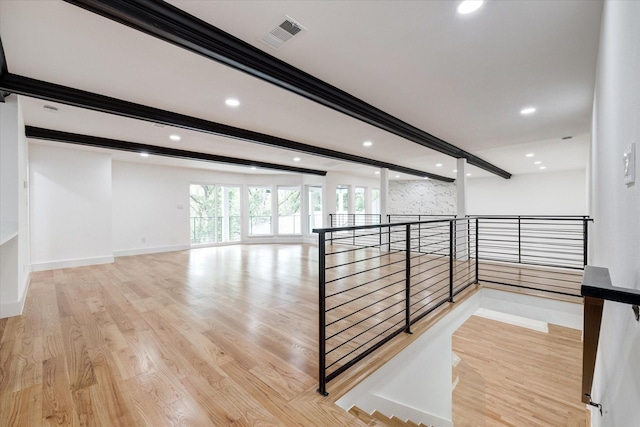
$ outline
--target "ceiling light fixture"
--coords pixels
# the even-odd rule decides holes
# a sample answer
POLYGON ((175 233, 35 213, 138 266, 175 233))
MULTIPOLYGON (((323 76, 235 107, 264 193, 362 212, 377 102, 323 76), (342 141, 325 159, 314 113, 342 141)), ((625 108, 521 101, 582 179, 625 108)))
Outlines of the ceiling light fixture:
POLYGON ((238 107, 240 104, 239 100, 238 100, 234 98, 229 98, 225 100, 225 104, 230 107, 238 107))
POLYGON ((526 158, 527 157, 531 158, 529 157, 534 157, 534 153, 530 153, 526 154, 526 158))
POLYGON ((258 169, 254 166, 251 166, 250 168, 251 170, 255 170, 258 169))
POLYGON ((171 134, 169 138, 173 141, 180 141, 181 139, 181 137, 180 136, 176 134, 171 134))
POLYGON ((149 154, 145 152, 141 152, 140 155, 142 157, 148 157, 149 155, 149 154))
POLYGON ((473 12, 477 10, 482 6, 483 2, 483 0, 466 0, 459 4, 457 11, 460 14, 468 14, 473 12))
POLYGON ((375 171, 374 173, 377 175, 381 174, 380 173, 380 171, 375 171))
POLYGON ((456 173, 457 173, 457 169, 454 169, 453 172, 456 173))
POLYGON ((443 166, 442 163, 438 163, 434 166, 438 167, 442 167, 443 166))
POLYGON ((302 160, 301 159, 300 157, 294 157, 293 160, 294 162, 298 162, 302 160))
POLYGON ((536 108, 534 107, 525 107, 527 108, 523 108, 520 112, 521 115, 530 115, 536 112, 536 108))
POLYGON ((361 144, 365 147, 370 147, 374 144, 370 141, 365 141, 361 144))
POLYGON ((400 178, 400 175, 395 175, 395 178, 400 178))
POLYGON ((534 164, 537 165, 541 164, 543 162, 539 161, 535 161, 534 164))
POLYGON ((540 168, 538 169, 542 170, 546 169, 546 166, 540 166, 540 168))
POLYGON ((466 175, 467 177, 471 176, 471 173, 467 173, 466 175))
POLYGON ((424 180, 428 180, 430 178, 428 177, 423 177, 424 180))

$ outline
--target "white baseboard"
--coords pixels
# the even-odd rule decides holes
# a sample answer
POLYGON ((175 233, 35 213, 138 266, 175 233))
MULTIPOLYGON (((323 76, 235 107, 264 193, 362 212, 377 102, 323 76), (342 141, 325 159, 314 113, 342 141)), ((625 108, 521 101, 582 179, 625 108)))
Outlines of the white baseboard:
POLYGON ((114 252, 114 257, 119 257, 150 254, 157 253, 172 252, 192 249, 190 245, 171 245, 173 246, 152 247, 138 248, 134 249, 116 250, 114 252))
POLYGON ((30 282, 30 271, 26 276, 22 294, 17 301, 5 302, 0 303, 0 319, 5 318, 21 315, 23 311, 28 289, 30 282))
POLYGON ((85 266, 114 263, 114 256, 105 256, 103 257, 99 257, 83 258, 67 260, 48 262, 40 263, 36 263, 32 264, 32 271, 41 271, 65 268, 80 267, 85 266))
POLYGON ((525 328, 544 333, 548 333, 548 323, 541 321, 496 311, 484 308, 480 308, 473 314, 476 316, 509 324, 525 328))

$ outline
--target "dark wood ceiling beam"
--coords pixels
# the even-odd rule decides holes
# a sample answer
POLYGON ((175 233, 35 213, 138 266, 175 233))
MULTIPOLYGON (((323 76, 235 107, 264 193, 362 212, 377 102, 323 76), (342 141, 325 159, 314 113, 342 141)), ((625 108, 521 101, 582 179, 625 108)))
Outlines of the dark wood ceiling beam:
POLYGON ((232 165, 250 167, 296 173, 325 176, 327 172, 325 171, 264 162, 183 150, 125 141, 52 130, 29 126, 26 126, 26 134, 27 138, 74 144, 114 150, 139 153, 191 160, 202 161, 232 165))
POLYGON ((274 57, 255 47, 191 15, 172 5, 162 1, 128 0, 64 0, 70 3, 140 31, 236 69, 266 81, 374 126, 421 145, 456 158, 466 158, 468 163, 507 179, 511 177, 510 173, 476 156, 399 119, 369 104, 358 98, 274 57))
POLYGON ((455 181, 450 178, 390 163, 341 152, 247 130, 156 108, 134 103, 81 90, 8 73, 0 79, 0 90, 6 90, 18 94, 126 117, 136 119, 173 126, 190 130, 257 143, 269 146, 329 158, 381 168, 387 168, 397 172, 449 182, 455 181))
MULTIPOLYGON (((8 70, 6 58, 3 47, 1 38, 0 40, 0 77, 1 79, 4 75, 8 74, 8 70)), ((11 94, 8 91, 0 90, 0 102, 4 103, 5 102, 5 98, 11 94)))

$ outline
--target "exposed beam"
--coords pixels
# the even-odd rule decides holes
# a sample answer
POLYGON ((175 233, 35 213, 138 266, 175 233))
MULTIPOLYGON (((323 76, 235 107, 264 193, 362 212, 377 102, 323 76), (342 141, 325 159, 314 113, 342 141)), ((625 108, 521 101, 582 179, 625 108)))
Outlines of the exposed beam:
POLYGON ((237 139, 289 150, 350 162, 382 168, 386 168, 399 172, 422 177, 426 177, 451 183, 453 179, 430 173, 385 162, 315 146, 197 118, 126 101, 77 89, 25 77, 9 73, 0 79, 0 90, 7 90, 18 94, 61 103, 74 106, 136 119, 237 139))
POLYGON ((358 98, 274 57, 255 47, 163 1, 127 0, 64 0, 70 3, 130 27, 261 79, 352 117, 421 145, 456 158, 466 158, 468 163, 507 179, 511 177, 510 173, 476 156, 395 117, 369 104, 358 98))
MULTIPOLYGON (((1 37, 0 40, 0 78, 5 75, 8 74, 8 69, 7 65, 6 58, 3 47, 1 37)), ((9 96, 11 94, 10 93, 6 91, 0 90, 0 102, 3 103, 5 102, 5 98, 9 96)))
POLYGON ((154 155, 184 159, 210 162, 249 167, 253 166, 259 168, 289 172, 325 176, 327 172, 320 170, 310 169, 237 158, 190 151, 124 141, 46 129, 26 125, 26 134, 28 138, 68 143, 87 146, 154 155))

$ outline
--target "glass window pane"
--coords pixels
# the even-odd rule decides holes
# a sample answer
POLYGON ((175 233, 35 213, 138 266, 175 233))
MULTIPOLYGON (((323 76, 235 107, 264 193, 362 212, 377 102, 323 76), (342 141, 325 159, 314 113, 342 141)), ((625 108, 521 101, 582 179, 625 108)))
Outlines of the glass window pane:
POLYGON ((249 235, 267 235, 272 234, 271 220, 272 214, 271 188, 265 187, 248 187, 249 205, 249 235))
POLYGON ((301 194, 300 187, 278 187, 278 234, 300 234, 301 232, 300 216, 301 208, 301 194))
POLYGON ((214 185, 206 185, 194 184, 190 186, 190 214, 191 244, 208 243, 216 243, 216 197, 214 185))
POLYGON ((322 187, 308 187, 309 197, 309 228, 308 232, 310 233, 315 228, 323 228, 322 197, 322 187))

